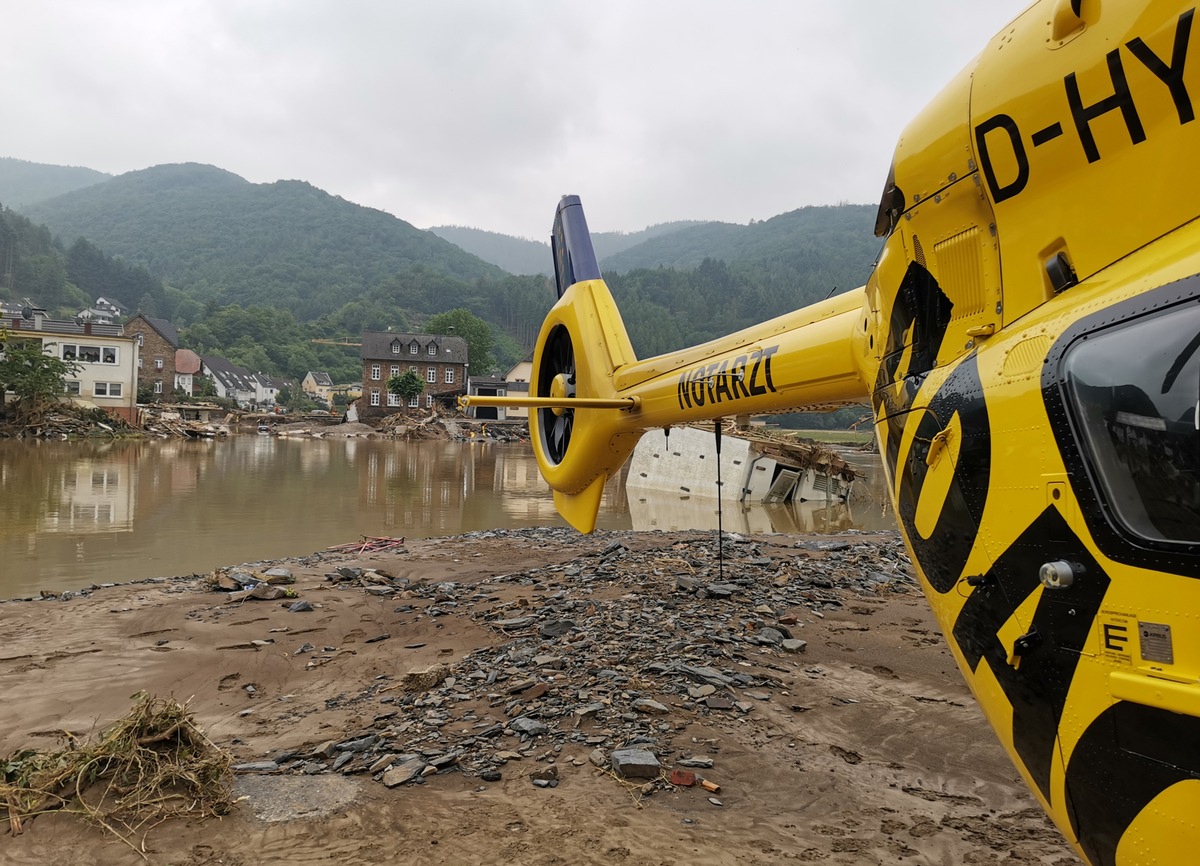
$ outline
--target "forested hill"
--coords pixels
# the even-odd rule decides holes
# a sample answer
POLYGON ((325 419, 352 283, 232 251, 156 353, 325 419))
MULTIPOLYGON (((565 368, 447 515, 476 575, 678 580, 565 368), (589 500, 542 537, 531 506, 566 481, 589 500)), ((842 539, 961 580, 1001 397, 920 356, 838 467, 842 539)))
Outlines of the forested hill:
POLYGON ((108 180, 112 176, 89 168, 41 164, 8 157, 0 157, 0 205, 12 208, 18 208, 108 180))
POLYGON ((808 206, 747 225, 709 222, 650 238, 635 246, 611 253, 598 253, 602 270, 606 272, 625 272, 641 268, 671 267, 688 269, 696 267, 706 258, 728 262, 748 262, 766 266, 779 262, 793 263, 807 251, 814 250, 859 260, 873 258, 879 244, 872 235, 877 207, 873 205, 808 206))
MULTIPOLYGON (((461 226, 436 226, 428 230, 488 262, 492 263, 513 274, 540 274, 548 276, 553 275, 553 262, 548 240, 550 231, 547 227, 547 240, 537 241, 461 226)), ((603 258, 641 244, 651 239, 705 224, 701 221, 676 221, 654 225, 636 232, 593 232, 592 238, 597 257, 603 258)))
POLYGON ((67 245, 82 236, 111 254, 148 267, 150 271, 202 303, 264 305, 288 310, 304 321, 334 312, 404 271, 418 267, 464 281, 502 274, 500 270, 450 243, 385 212, 357 205, 298 180, 255 185, 232 173, 207 165, 174 163, 137 171, 21 209, 35 221, 44 223, 67 245))
POLYGON ((748 225, 708 223, 653 239, 600 262, 601 268, 614 293, 639 356, 666 352, 738 330, 865 284, 882 243, 873 234, 875 207, 860 204, 822 207, 807 207, 748 225))

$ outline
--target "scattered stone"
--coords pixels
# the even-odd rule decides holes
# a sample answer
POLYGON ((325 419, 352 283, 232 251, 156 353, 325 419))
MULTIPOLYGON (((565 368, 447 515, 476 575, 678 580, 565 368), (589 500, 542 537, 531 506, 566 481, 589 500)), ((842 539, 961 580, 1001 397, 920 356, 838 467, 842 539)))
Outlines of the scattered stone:
POLYGON ((339 751, 360 752, 365 751, 379 741, 378 735, 372 734, 361 738, 345 741, 337 744, 336 747, 339 751))
POLYGON ((233 772, 274 772, 279 769, 279 765, 274 761, 261 761, 236 764, 232 766, 233 772))
POLYGON ((679 766, 684 767, 698 769, 711 769, 715 763, 712 758, 699 758, 693 757, 681 759, 676 762, 679 766))
POLYGON ((804 652, 807 646, 807 641, 796 639, 788 639, 781 642, 781 647, 785 652, 792 653, 799 653, 804 652))
POLYGON ((383 774, 382 783, 387 787, 392 788, 411 781, 419 776, 426 766, 424 759, 418 757, 406 761, 388 770, 383 774))
POLYGON ((525 717, 520 717, 509 722, 509 727, 518 733, 530 736, 537 736, 548 733, 550 730, 546 724, 537 720, 525 717))
POLYGON ((573 621, 565 620, 556 620, 541 625, 538 630, 539 635, 543 638, 555 638, 560 637, 574 629, 576 625, 573 621))
POLYGON ((450 675, 450 667, 444 664, 438 664, 423 669, 411 671, 404 675, 400 683, 401 688, 409 692, 420 692, 429 691, 443 682, 450 675))
POLYGON ((642 778, 653 779, 658 777, 661 769, 661 765, 653 753, 639 749, 621 749, 611 752, 611 766, 617 773, 626 778, 642 778))
POLYGON ((391 766, 395 760, 396 755, 390 754, 386 754, 373 763, 369 768, 369 772, 373 774, 385 770, 391 766))
POLYGON ((289 612, 293 613, 314 611, 313 605, 306 600, 302 600, 296 602, 289 606, 289 612))

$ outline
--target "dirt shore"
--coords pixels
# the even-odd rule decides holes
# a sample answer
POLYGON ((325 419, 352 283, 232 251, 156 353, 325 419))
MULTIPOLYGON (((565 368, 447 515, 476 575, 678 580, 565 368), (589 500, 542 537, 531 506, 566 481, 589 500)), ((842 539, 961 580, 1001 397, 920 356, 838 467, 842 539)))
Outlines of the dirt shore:
POLYGON ((602 533, 584 538, 559 528, 421 540, 389 552, 322 554, 280 562, 295 577, 287 599, 232 601, 203 581, 172 579, 102 588, 73 598, 0 603, 0 758, 24 748, 53 749, 62 730, 83 737, 125 714, 136 691, 186 700, 213 741, 259 771, 240 770, 235 784, 242 801, 223 819, 169 820, 134 840, 144 854, 73 815, 38 816, 18 835, 0 834, 0 863, 194 866, 314 863, 731 864, 1074 864, 1078 862, 1020 782, 959 677, 918 591, 905 578, 905 559, 894 535, 763 536, 732 540, 717 558, 713 533, 602 533), (611 769, 612 753, 625 747, 651 753, 662 764, 657 779, 624 778, 611 769), (385 786, 385 762, 391 754, 425 769, 403 785, 385 786), (686 766, 720 790, 671 785, 667 771, 686 766), (431 669, 429 684, 414 686, 406 674, 431 669))

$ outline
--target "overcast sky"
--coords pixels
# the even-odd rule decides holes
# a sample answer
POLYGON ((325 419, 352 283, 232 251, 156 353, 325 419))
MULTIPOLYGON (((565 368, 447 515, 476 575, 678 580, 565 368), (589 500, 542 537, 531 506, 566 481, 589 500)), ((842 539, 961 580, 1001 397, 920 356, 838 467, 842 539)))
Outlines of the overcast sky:
POLYGON ((419 227, 453 223, 542 240, 561 194, 580 194, 593 230, 635 230, 674 219, 710 219, 745 223, 811 204, 877 202, 898 135, 907 121, 1025 5, 1027 0, 686 0, 363 0, 29 0, 4 4, 4 47, 0 54, 0 156, 121 173, 163 163, 198 162, 219 166, 256 183, 298 178, 354 202, 386 210, 419 227))

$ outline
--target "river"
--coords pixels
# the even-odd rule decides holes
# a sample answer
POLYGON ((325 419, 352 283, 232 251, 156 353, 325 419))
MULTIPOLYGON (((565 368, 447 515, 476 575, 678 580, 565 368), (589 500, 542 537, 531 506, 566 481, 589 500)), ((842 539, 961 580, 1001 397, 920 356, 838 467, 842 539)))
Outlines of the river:
MULTIPOLYGON (((563 524, 527 444, 428 442, 409 443, 374 439, 289 439, 266 436, 238 436, 216 441, 177 440, 74 442, 0 440, 0 599, 83 588, 92 584, 208 572, 221 565, 300 555, 369 536, 420 538, 505 527, 563 524)), ((877 456, 854 457, 869 475, 848 506, 819 504, 725 507, 720 519, 724 530, 740 532, 814 532, 895 527, 884 501, 877 456)), ((616 480, 607 487, 598 522, 598 529, 716 529, 718 517, 713 498, 630 497, 616 480)))

